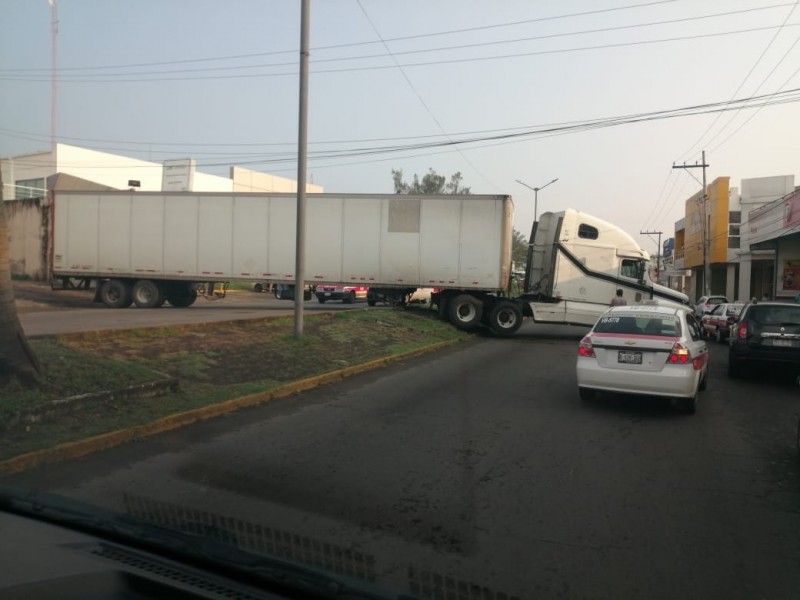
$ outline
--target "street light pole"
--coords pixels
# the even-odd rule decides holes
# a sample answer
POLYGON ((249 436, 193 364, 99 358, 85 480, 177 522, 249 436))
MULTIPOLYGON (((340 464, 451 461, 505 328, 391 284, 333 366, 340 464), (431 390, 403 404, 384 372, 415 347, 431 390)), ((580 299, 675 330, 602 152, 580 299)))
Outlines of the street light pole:
POLYGON ((534 222, 536 222, 538 218, 538 191, 539 191, 556 182, 558 179, 557 177, 546 184, 542 186, 538 187, 533 187, 527 184, 520 180, 514 180, 518 183, 534 191, 535 197, 535 205, 534 222))

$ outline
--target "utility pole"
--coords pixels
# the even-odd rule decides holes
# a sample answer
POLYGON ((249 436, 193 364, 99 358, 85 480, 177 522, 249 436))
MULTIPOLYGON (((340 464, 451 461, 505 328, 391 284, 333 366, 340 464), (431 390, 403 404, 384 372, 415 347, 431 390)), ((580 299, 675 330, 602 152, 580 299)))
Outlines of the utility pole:
POLYGON ((702 168, 702 188, 703 192, 702 203, 703 208, 702 215, 703 243, 703 254, 704 270, 703 295, 710 296, 710 240, 709 235, 710 231, 710 217, 707 210, 707 196, 706 169, 710 166, 706 163, 705 156, 705 152, 703 149, 701 164, 689 164, 677 165, 673 164, 672 169, 685 169, 702 168))
POLYGON ((302 338, 303 330, 305 279, 305 230, 306 194, 308 102, 308 77, 310 21, 310 0, 302 0, 301 9, 301 33, 299 99, 298 155, 297 198, 296 251, 294 307, 294 334, 296 338, 302 338))
POLYGON ((640 231, 640 235, 658 235, 657 257, 656 266, 656 282, 657 284, 660 272, 660 259, 661 241, 662 231, 640 231))

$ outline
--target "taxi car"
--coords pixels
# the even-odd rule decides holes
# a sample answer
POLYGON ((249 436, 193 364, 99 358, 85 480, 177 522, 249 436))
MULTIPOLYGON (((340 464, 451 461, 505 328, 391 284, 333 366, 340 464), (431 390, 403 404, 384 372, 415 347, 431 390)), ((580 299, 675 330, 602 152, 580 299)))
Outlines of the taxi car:
POLYGON ((708 349, 699 324, 691 309, 651 305, 613 306, 601 316, 590 331, 580 342, 576 366, 577 380, 580 397, 585 400, 593 398, 598 391, 675 398, 680 409, 688 413, 695 413, 699 390, 705 389, 708 377, 708 349))
POLYGON ((704 333, 708 337, 714 336, 718 344, 726 341, 730 334, 731 328, 735 323, 744 305, 743 303, 724 303, 714 307, 712 311, 703 315, 701 319, 701 325, 704 333))

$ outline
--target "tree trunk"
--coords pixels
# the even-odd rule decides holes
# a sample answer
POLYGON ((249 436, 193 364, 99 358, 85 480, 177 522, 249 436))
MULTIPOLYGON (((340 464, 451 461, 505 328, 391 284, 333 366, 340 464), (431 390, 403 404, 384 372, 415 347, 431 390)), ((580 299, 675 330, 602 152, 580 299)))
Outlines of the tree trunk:
MULTIPOLYGON (((0 386, 6 384, 13 376, 27 386, 34 386, 38 383, 41 372, 41 367, 39 361, 28 343, 17 314, 11 280, 9 240, 4 202, 0 193, 0 386)), ((0 189, 2 189, 2 178, 0 174, 0 189)))

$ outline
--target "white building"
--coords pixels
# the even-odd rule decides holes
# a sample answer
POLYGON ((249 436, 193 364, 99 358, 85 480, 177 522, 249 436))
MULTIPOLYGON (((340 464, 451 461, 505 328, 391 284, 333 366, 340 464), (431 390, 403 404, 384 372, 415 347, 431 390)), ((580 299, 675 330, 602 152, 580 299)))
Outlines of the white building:
MULTIPOLYGON (((132 186, 141 191, 159 191, 178 188, 165 186, 173 169, 179 170, 186 179, 185 191, 210 192, 278 192, 290 193, 298 191, 296 181, 240 167, 231 167, 229 178, 198 172, 190 159, 157 163, 65 144, 57 144, 54 150, 0 159, 3 183, 2 200, 45 197, 47 178, 57 174, 64 174, 114 189, 128 189, 132 186), (129 182, 139 183, 133 186, 129 182)), ((306 190, 310 193, 324 192, 323 187, 307 183, 306 190)))

